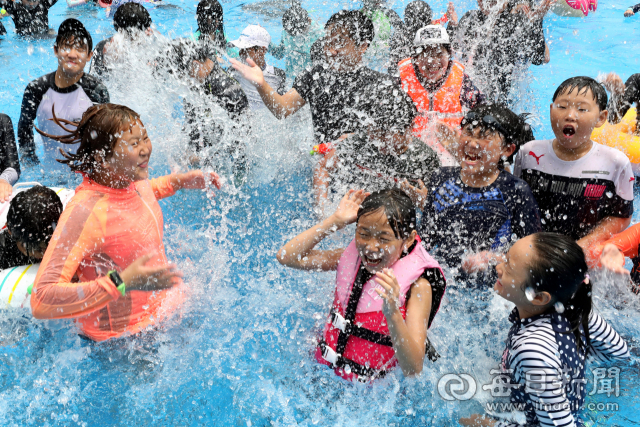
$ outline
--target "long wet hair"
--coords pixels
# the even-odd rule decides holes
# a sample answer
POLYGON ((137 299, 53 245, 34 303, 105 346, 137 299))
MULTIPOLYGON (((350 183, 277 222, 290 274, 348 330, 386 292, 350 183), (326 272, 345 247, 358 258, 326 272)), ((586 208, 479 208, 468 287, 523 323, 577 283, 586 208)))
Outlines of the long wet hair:
MULTIPOLYGON (((551 295, 553 307, 549 310, 560 312, 565 316, 570 323, 579 349, 589 347, 590 341, 588 324, 592 306, 592 284, 588 276, 588 268, 582 248, 570 237, 555 233, 540 232, 532 235, 532 245, 534 252, 529 268, 529 278, 524 287, 525 291, 528 286, 537 292, 546 292, 551 295), (582 341, 580 325, 582 325, 586 342, 582 341), (561 302, 563 310, 558 307, 561 302)), ((563 333, 569 333, 565 331, 557 331, 563 333)))
POLYGON ((204 34, 212 34, 214 39, 214 43, 217 48, 225 50, 227 44, 224 31, 223 12, 222 5, 216 0, 201 0, 198 4, 196 13, 198 24, 198 31, 204 34), (204 18, 209 18, 217 22, 216 28, 208 28, 204 25, 206 22, 204 18))
POLYGON ((394 188, 390 188, 372 193, 364 199, 357 213, 357 223, 361 217, 377 211, 382 208, 392 230, 396 238, 404 240, 409 237, 416 228, 416 211, 413 203, 408 195, 400 189, 394 188))
POLYGON ((122 133, 141 121, 138 113, 125 106, 109 103, 92 106, 85 111, 80 122, 74 122, 63 119, 57 118, 52 106, 53 121, 65 131, 69 133, 65 135, 51 135, 43 132, 36 127, 36 131, 42 135, 64 144, 75 144, 80 143, 76 153, 59 149, 64 159, 57 159, 58 162, 68 165, 72 171, 91 174, 97 165, 96 154, 105 159, 111 158, 118 139, 122 133), (74 126, 75 128, 68 128, 64 125, 74 126))

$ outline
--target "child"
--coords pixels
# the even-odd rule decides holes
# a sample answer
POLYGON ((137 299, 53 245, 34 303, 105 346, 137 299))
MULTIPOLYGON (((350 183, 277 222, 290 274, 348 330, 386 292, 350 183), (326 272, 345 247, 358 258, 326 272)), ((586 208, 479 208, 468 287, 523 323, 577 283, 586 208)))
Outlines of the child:
MULTIPOLYGON (((217 60, 218 56, 223 52, 227 52, 228 44, 224 31, 223 9, 220 3, 216 0, 201 0, 197 6, 196 14, 198 26, 196 33, 192 37, 193 40, 198 41, 201 46, 206 50, 207 57, 213 60, 217 60)), ((234 54, 231 56, 238 56, 234 54)))
MULTIPOLYGON (((578 414, 586 397, 585 364, 587 356, 603 361, 629 358, 626 342, 592 309, 592 284, 587 273, 588 269, 582 249, 569 237, 553 233, 537 233, 519 240, 509 251, 505 261, 496 267, 498 278, 494 287, 496 294, 516 305, 509 318, 512 323, 501 364, 502 371, 510 377, 511 401, 517 407, 525 406, 526 426, 583 426, 578 414)), ((459 421, 463 426, 484 426, 517 427, 518 423, 492 419, 476 415, 459 421)))
POLYGON ((46 33, 50 30, 49 27, 48 12, 51 7, 56 4, 58 0, 23 0, 19 1, 13 0, 0 0, 0 7, 4 8, 13 19, 17 34, 24 36, 31 36, 46 33))
POLYGON ((361 111, 366 129, 344 139, 318 163, 315 179, 317 193, 321 200, 326 197, 328 183, 332 182, 332 188, 340 195, 349 188, 362 188, 366 191, 373 191, 400 185, 403 181, 408 180, 414 183, 431 175, 440 165, 437 154, 423 142, 414 137, 411 131, 417 112, 410 98, 395 84, 367 93, 369 100, 362 106, 361 111))
POLYGON ((325 25, 326 37, 323 43, 326 64, 319 64, 298 77, 294 83, 293 88, 283 95, 279 95, 265 80, 261 69, 250 60, 247 65, 235 60, 231 60, 232 65, 245 78, 256 86, 265 104, 276 117, 281 118, 288 117, 302 108, 307 102, 310 104, 315 138, 318 144, 334 141, 347 133, 354 132, 360 123, 357 114, 359 102, 355 95, 365 87, 390 81, 389 77, 376 72, 362 65, 363 58, 374 36, 373 22, 360 11, 342 11, 332 15, 325 25))
POLYGON ((16 147, 13 126, 10 117, 4 114, 0 114, 0 203, 4 203, 9 201, 12 194, 12 187, 18 179, 20 174, 20 169, 17 149, 16 147))
POLYGON ((55 191, 43 186, 34 186, 28 190, 18 193, 11 202, 7 216, 7 230, 0 234, 0 270, 17 266, 39 263, 43 256, 63 210, 63 205, 55 191))
POLYGON ((321 271, 336 270, 336 292, 331 314, 316 354, 317 362, 333 367, 337 375, 349 380, 369 381, 382 376, 398 363, 406 376, 418 374, 422 371, 425 349, 432 361, 438 356, 428 342, 427 331, 439 307, 445 288, 445 279, 439 266, 423 248, 415 230, 415 210, 409 197, 399 189, 389 189, 369 195, 362 190, 349 190, 340 203, 335 213, 325 220, 297 236, 279 250, 277 257, 281 264, 298 269, 321 271), (329 250, 314 250, 315 246, 330 234, 356 222, 355 239, 345 248, 329 250))
POLYGON ((592 142, 591 137, 593 129, 603 125, 607 119, 607 93, 601 85, 590 77, 573 77, 563 82, 554 93, 550 111, 551 125, 556 138, 552 140, 538 140, 529 142, 521 148, 516 157, 513 173, 528 183, 539 206, 542 218, 543 230, 561 233, 573 237, 588 254, 588 261, 593 263, 593 257, 588 253, 591 247, 603 242, 629 225, 633 211, 633 187, 634 175, 628 158, 618 150, 592 142))
POLYGON ((282 18, 282 22, 283 30, 280 44, 276 46, 272 44, 269 47, 269 52, 274 58, 279 59, 285 58, 286 70, 286 74, 289 79, 294 80, 305 71, 311 70, 312 66, 311 51, 311 47, 324 33, 322 28, 311 20, 308 12, 299 5, 295 4, 285 12, 282 18))
POLYGON ((413 131, 415 135, 437 151, 444 166, 457 166, 457 162, 434 136, 437 122, 452 129, 458 127, 466 111, 484 102, 485 98, 475 86, 466 73, 463 65, 453 59, 453 53, 449 37, 444 27, 440 25, 431 25, 421 28, 416 34, 411 55, 401 59, 398 64, 399 77, 402 88, 412 99, 420 113, 416 118, 413 131))
POLYGON ((462 266, 463 273, 470 273, 487 268, 487 264, 499 259, 509 245, 515 240, 541 230, 539 211, 531 191, 526 183, 502 169, 502 163, 511 158, 516 149, 527 141, 530 131, 523 119, 504 106, 489 104, 476 107, 468 112, 462 122, 462 132, 456 148, 460 167, 444 167, 432 175, 427 187, 421 182, 418 188, 407 186, 423 211, 422 221, 419 232, 424 241, 429 243, 437 259, 442 260, 454 269, 462 266))
MULTIPOLYGON (((239 39, 229 42, 234 46, 240 49, 239 54, 240 58, 244 60, 251 59, 262 70, 265 81, 270 87, 274 88, 279 95, 283 95, 286 76, 284 70, 275 67, 266 63, 265 57, 271 38, 267 30, 258 25, 249 25, 243 31, 239 39)), ((232 75, 240 84, 249 101, 250 109, 257 110, 265 109, 266 107, 257 89, 251 82, 246 79, 237 71, 234 69, 232 75)))
MULTIPOLYGON (((62 215, 45 254, 36 278, 31 299, 33 317, 45 319, 74 318, 85 337, 98 341, 138 332, 160 321, 173 311, 182 300, 181 274, 174 265, 168 263, 163 243, 163 215, 157 200, 171 196, 181 189, 204 189, 208 182, 220 187, 217 175, 197 170, 182 174, 174 174, 150 180, 148 171, 152 145, 138 114, 126 107, 113 104, 91 106, 84 114, 81 121, 65 136, 45 135, 66 144, 80 144, 76 153, 65 152, 61 163, 82 174, 84 179, 62 215)), ((54 118, 57 125, 66 127, 67 122, 54 118)))
MULTIPOLYGON (((107 89, 99 79, 84 73, 84 67, 92 56, 92 40, 89 33, 80 21, 70 18, 61 23, 54 46, 54 52, 58 60, 58 69, 29 83, 24 93, 17 134, 21 157, 23 164, 32 165, 40 163, 36 153, 33 131, 34 122, 37 118, 38 126, 45 133, 62 136, 66 132, 52 122, 54 104, 55 106, 55 116, 68 121, 78 121, 86 109, 95 104, 105 103, 109 101, 109 95, 107 89)), ((60 158, 59 149, 63 146, 52 138, 43 137, 44 154, 43 163, 47 174, 54 173, 58 175, 68 174, 68 170, 55 160, 60 158)), ((65 178, 59 177, 57 182, 65 182, 65 178)))
MULTIPOLYGON (((114 29, 129 39, 135 39, 142 34, 149 36, 153 35, 152 20, 149 13, 143 5, 132 2, 124 4, 117 8, 114 15, 114 29)), ((88 72, 100 75, 108 71, 107 61, 105 61, 105 56, 111 56, 113 37, 98 43, 94 51, 90 67, 88 72)))

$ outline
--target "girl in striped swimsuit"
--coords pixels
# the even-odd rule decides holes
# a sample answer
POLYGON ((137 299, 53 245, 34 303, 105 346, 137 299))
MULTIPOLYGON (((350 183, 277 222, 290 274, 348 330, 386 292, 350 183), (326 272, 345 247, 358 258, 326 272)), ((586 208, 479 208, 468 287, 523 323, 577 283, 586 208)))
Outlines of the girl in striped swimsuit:
MULTIPOLYGON (((587 273, 588 269, 582 249, 569 237, 553 233, 537 233, 518 240, 507 253, 505 261, 496 267, 498 279, 493 289, 501 296, 516 305, 509 318, 512 324, 501 363, 502 371, 510 378, 512 410, 525 412, 527 426, 584 426, 578 415, 586 396, 585 363, 588 356, 599 362, 629 358, 626 342, 592 309, 592 286, 587 273)), ((505 419, 498 420, 484 415, 477 415, 459 420, 464 426, 518 426, 513 411, 509 416, 513 421, 505 419)))

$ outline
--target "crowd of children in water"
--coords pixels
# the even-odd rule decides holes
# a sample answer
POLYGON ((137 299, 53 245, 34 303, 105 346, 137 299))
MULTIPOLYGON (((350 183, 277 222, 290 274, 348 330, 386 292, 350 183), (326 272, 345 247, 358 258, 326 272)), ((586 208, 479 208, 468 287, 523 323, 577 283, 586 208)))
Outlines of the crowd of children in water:
MULTIPOLYGON (((579 416, 586 390, 564 377, 583 378, 587 356, 603 362, 630 357, 625 341, 593 310, 590 269, 603 267, 626 276, 625 256, 634 260, 629 287, 640 292, 640 225, 632 226, 635 172, 625 153, 591 140, 593 129, 620 120, 640 98, 638 73, 625 83, 612 73, 600 82, 585 76, 568 78, 550 97, 550 120, 555 139, 536 140, 524 114, 516 115, 508 106, 514 66, 550 61, 541 22, 551 2, 535 6, 526 1, 482 2, 459 21, 451 3, 443 19, 434 20, 429 5, 421 0, 408 3, 404 19, 375 2, 362 9, 335 12, 322 28, 296 3, 283 14, 283 36, 277 46, 263 27, 249 24, 236 41, 226 41, 222 7, 217 0, 201 0, 197 7, 198 31, 190 38, 172 41, 153 66, 194 82, 192 88, 226 111, 241 136, 244 116, 266 109, 279 119, 290 116, 309 103, 318 159, 313 178, 314 201, 324 209, 344 193, 335 211, 282 246, 276 257, 283 266, 312 271, 336 271, 335 299, 315 357, 347 380, 371 382, 398 365, 405 376, 420 374, 426 358, 434 362, 440 357, 427 335, 448 286, 442 263, 457 284, 490 290, 515 305, 501 363, 515 385, 510 400, 525 405, 526 425, 582 425, 579 416), (366 53, 385 36, 390 52, 387 74, 365 66, 366 53), (354 223, 354 238, 346 248, 316 250, 323 238, 354 223), (269 64, 264 55, 285 59, 286 71, 269 64), (470 79, 463 63, 475 67, 473 76, 482 76, 482 88, 470 79), (489 20, 496 30, 488 37, 479 37, 489 20), (230 68, 223 69, 221 57, 232 56, 230 68), (502 40, 512 40, 518 39, 502 52, 502 40)), ((163 243, 163 214, 157 201, 182 189, 220 188, 222 181, 216 173, 197 170, 150 179, 149 168, 153 147, 139 114, 125 106, 109 103, 109 91, 100 77, 108 75, 119 58, 110 38, 95 45, 81 21, 67 18, 59 27, 53 48, 59 68, 29 83, 25 89, 15 143, 11 118, 0 114, 0 203, 10 203, 5 233, 0 234, 0 269, 40 262, 30 301, 33 316, 42 319, 74 318, 83 337, 99 341, 143 331, 172 314, 184 299, 181 271, 167 260, 163 243), (84 178, 65 208, 53 190, 39 185, 13 195, 21 170, 39 164, 57 185, 67 184, 72 171, 84 178), (42 136, 42 156, 37 156, 34 129, 42 136)), ((184 100, 185 125, 195 163, 206 165, 220 138, 203 130, 201 108, 184 100)), ((115 31, 130 39, 152 36, 155 30, 145 6, 134 0, 119 5, 114 14, 115 31)), ((55 1, 7 2, 20 35, 48 30, 47 10, 55 1), (27 32, 19 7, 40 13, 27 32)), ((233 159, 235 184, 243 185, 247 166, 240 136, 232 148, 213 152, 233 159)), ((462 425, 513 426, 513 421, 477 415, 459 420, 462 425)))

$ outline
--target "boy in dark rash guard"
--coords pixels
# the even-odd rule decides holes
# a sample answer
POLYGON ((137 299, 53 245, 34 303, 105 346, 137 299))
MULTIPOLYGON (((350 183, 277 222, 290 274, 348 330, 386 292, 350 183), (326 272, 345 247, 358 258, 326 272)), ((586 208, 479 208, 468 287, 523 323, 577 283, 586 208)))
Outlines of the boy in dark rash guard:
POLYGON ((49 32, 48 10, 59 0, 22 0, 18 2, 14 0, 0 0, 0 7, 4 8, 13 19, 16 31, 20 35, 25 36, 36 35, 49 32))
MULTIPOLYGON (((418 231, 423 240, 429 243, 435 257, 454 269, 460 267, 459 278, 466 282, 468 274, 486 270, 488 265, 500 260, 509 245, 518 239, 541 230, 539 211, 531 191, 526 183, 502 169, 502 163, 509 160, 517 148, 530 138, 530 130, 523 119, 504 106, 491 104, 477 106, 469 111, 461 123, 461 134, 456 149, 460 167, 443 167, 432 175, 426 186, 421 181, 418 187, 406 186, 423 211, 422 220, 418 231)), ((479 278, 479 282, 488 284, 493 279, 489 276, 479 278)))
POLYGON ((0 114, 0 203, 7 202, 12 194, 12 187, 18 179, 20 174, 20 169, 18 156, 12 122, 8 115, 0 114))
MULTIPOLYGON (((50 134, 64 134, 64 131, 52 122, 52 109, 55 104, 55 114, 59 118, 71 121, 78 120, 91 105, 109 102, 109 93, 100 80, 84 72, 84 67, 92 56, 92 40, 89 33, 80 21, 70 18, 61 23, 54 47, 54 52, 58 60, 58 69, 29 83, 24 93, 18 128, 18 142, 23 164, 32 165, 41 163, 36 154, 33 126, 36 120, 39 129, 50 134)), ((55 159, 61 159, 59 151, 61 144, 49 138, 43 137, 44 154, 42 162, 47 174, 56 174, 60 183, 65 182, 69 171, 55 159)))

